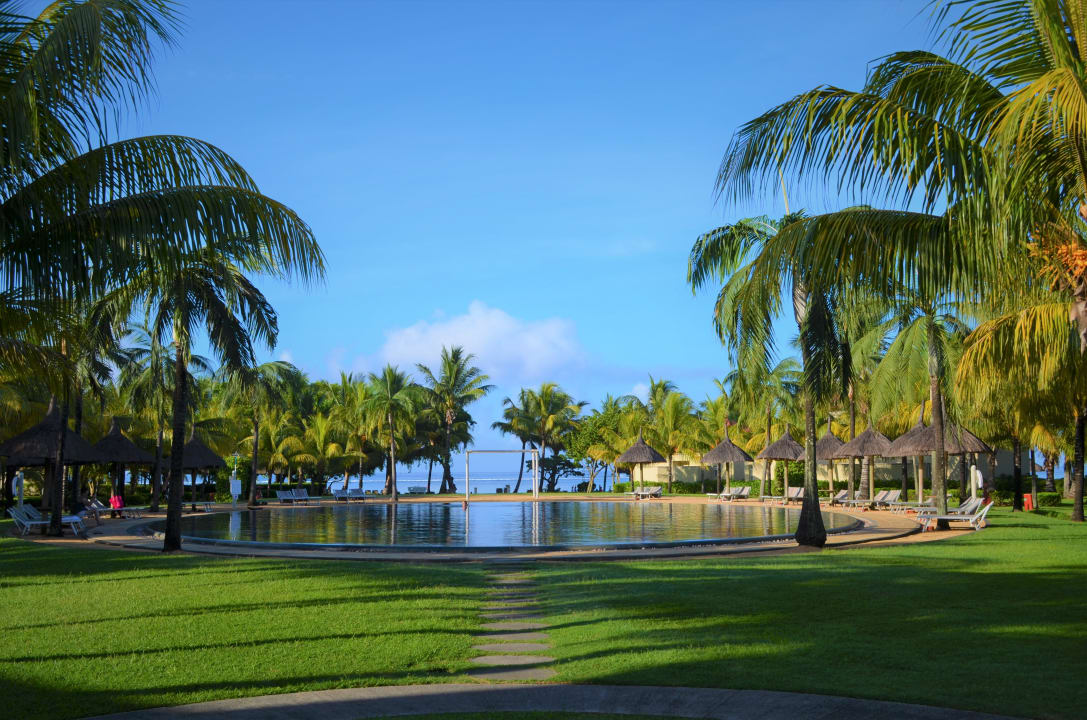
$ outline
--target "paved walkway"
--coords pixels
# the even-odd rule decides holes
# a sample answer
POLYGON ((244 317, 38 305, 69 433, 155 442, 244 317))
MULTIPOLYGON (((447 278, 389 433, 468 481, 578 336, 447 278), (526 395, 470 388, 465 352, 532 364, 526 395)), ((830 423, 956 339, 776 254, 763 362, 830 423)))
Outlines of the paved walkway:
POLYGON ((352 720, 390 716, 436 713, 478 713, 520 711, 605 713, 728 720, 867 720, 871 718, 894 718, 898 720, 1007 720, 1001 716, 908 704, 808 694, 762 691, 665 687, 571 685, 438 684, 329 690, 226 700, 100 716, 96 720, 352 720))
POLYGON ((470 660, 481 667, 469 671, 469 675, 481 681, 534 681, 551 679, 556 673, 547 666, 555 660, 547 655, 534 654, 550 649, 549 636, 543 631, 547 629, 538 610, 534 579, 528 573, 528 565, 504 565, 489 572, 488 604, 483 607, 481 627, 484 633, 476 636, 477 643, 473 649, 485 653, 470 660))

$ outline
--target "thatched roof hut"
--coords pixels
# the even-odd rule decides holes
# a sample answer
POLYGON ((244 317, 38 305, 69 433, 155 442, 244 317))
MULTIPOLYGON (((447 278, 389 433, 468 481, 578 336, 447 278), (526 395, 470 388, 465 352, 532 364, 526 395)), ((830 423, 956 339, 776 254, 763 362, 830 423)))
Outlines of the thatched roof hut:
POLYGON ((151 465, 154 461, 153 456, 137 446, 130 440, 122 434, 116 418, 114 416, 109 432, 92 447, 107 461, 127 465, 151 465))
POLYGON ((194 436, 183 448, 182 466, 184 470, 208 470, 216 468, 226 467, 226 462, 198 438, 194 436))
POLYGON ((889 439, 870 425, 865 431, 849 442, 845 444, 835 453, 834 457, 838 459, 859 458, 881 456, 890 449, 891 443, 889 439))
POLYGON ((952 425, 948 425, 946 435, 948 439, 948 447, 954 446, 955 450, 947 450, 951 454, 985 454, 992 453, 993 449, 969 430, 960 426, 952 425))
POLYGON ((803 459, 804 451, 803 447, 792 438, 790 431, 787 428, 783 435, 775 442, 770 445, 757 455, 757 459, 774 460, 798 460, 803 459))
POLYGON ((665 462, 666 460, 661 454, 646 444, 643 439, 640 430, 638 440, 632 446, 618 457, 615 462, 620 463, 642 464, 651 463, 665 462))
POLYGON ((835 457, 835 453, 846 444, 828 429, 825 434, 816 441, 816 457, 817 461, 832 461, 835 457))
MULTIPOLYGON (((41 466, 53 461, 56 455, 58 438, 61 422, 59 409, 52 401, 45 418, 38 424, 0 444, 0 457, 5 457, 7 466, 16 467, 41 466)), ((77 433, 65 428, 63 463, 73 465, 105 462, 101 455, 77 433)))
POLYGON ((726 427, 725 436, 721 443, 701 457, 704 464, 716 464, 742 462, 749 462, 752 460, 751 456, 742 449, 733 443, 730 439, 726 427))
MULTIPOLYGON (((893 442, 885 457, 902 457, 926 455, 936 450, 936 435, 933 426, 924 426, 919 422, 912 429, 893 442)), ((951 455, 970 453, 991 453, 992 449, 969 430, 947 423, 945 427, 945 453, 951 455)))
POLYGON ((927 450, 918 451, 919 444, 923 439, 924 434, 927 429, 923 422, 919 419, 915 425, 909 430, 894 440, 882 457, 909 457, 923 454, 932 450, 927 450))

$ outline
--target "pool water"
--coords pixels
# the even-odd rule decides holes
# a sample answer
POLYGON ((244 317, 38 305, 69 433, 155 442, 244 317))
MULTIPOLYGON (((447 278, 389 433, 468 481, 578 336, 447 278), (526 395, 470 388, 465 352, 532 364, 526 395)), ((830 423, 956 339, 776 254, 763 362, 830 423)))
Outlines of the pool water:
MULTIPOLYGON (((614 547, 734 541, 740 539, 793 534, 801 509, 777 505, 691 504, 652 502, 543 501, 539 502, 473 502, 467 511, 458 503, 362 503, 246 510, 183 517, 181 535, 194 540, 283 544, 308 544, 346 546, 469 549, 614 547)), ((844 514, 822 512, 827 531, 851 528, 857 522, 844 514)), ((164 524, 161 520, 150 527, 161 531, 164 524)))

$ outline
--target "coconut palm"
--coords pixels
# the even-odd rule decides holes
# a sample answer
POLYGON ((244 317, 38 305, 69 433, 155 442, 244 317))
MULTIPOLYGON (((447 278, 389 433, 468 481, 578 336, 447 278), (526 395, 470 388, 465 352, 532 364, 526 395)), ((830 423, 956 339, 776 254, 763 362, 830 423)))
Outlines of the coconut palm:
POLYGON ((337 436, 337 424, 328 414, 316 413, 304 423, 301 449, 294 457, 295 462, 309 466, 314 481, 323 487, 326 477, 333 472, 336 464, 344 455, 343 445, 337 436))
POLYGON ((516 402, 509 397, 503 398, 503 419, 492 423, 491 428, 498 431, 504 435, 512 435, 522 442, 518 476, 513 492, 518 493, 522 481, 525 467, 525 449, 530 446, 533 436, 532 418, 526 413, 525 408, 527 403, 526 390, 522 389, 516 402))
POLYGON ((439 366, 436 373, 420 363, 416 366, 423 378, 423 383, 431 395, 430 404, 438 412, 445 430, 445 443, 442 458, 443 475, 440 493, 457 492, 451 471, 453 424, 458 414, 470 404, 486 395, 494 386, 487 384, 488 376, 472 363, 476 356, 465 353, 461 345, 450 348, 442 347, 439 366))
MULTIPOLYGON (((530 421, 534 439, 540 449, 540 461, 543 461, 549 447, 554 457, 562 447, 562 434, 572 427, 585 402, 577 402, 554 382, 545 382, 536 390, 528 389, 524 391, 522 408, 530 421)), ((547 492, 554 492, 558 478, 554 469, 547 479, 547 492)))
MULTIPOLYGON (((371 390, 371 385, 349 373, 341 373, 340 388, 340 400, 333 410, 334 417, 348 439, 344 454, 357 460, 357 469, 359 477, 359 485, 361 489, 364 468, 371 460, 374 448, 371 440, 376 428, 380 423, 375 424, 374 418, 368 406, 371 390)), ((348 485, 345 477, 345 490, 348 485)))
POLYGON ((395 502, 398 496, 396 484, 396 437, 398 433, 412 426, 420 405, 419 387, 411 383, 407 375, 394 366, 387 364, 380 374, 370 373, 369 378, 371 393, 365 404, 383 433, 387 433, 387 478, 384 492, 391 495, 395 502))
POLYGON ((262 415, 272 408, 281 408, 283 389, 287 377, 298 372, 294 365, 285 361, 271 361, 254 366, 228 370, 224 378, 226 389, 225 401, 230 405, 239 406, 247 412, 252 428, 249 438, 251 444, 251 458, 249 478, 248 501, 249 506, 256 506, 257 481, 258 477, 258 459, 260 455, 261 421, 262 415))
POLYGON ((685 395, 677 391, 671 391, 660 401, 648 430, 646 442, 663 454, 668 459, 668 470, 667 491, 671 493, 674 476, 674 457, 676 453, 689 448, 692 444, 692 437, 695 432, 694 403, 685 395))
MULTIPOLYGON (((762 425, 764 432, 762 444, 757 442, 758 436, 753 436, 753 443, 746 443, 746 449, 754 454, 772 443, 775 433, 774 418, 780 418, 787 421, 797 416, 797 399, 801 378, 799 365, 793 358, 785 358, 770 369, 766 369, 762 363, 753 363, 745 368, 737 368, 726 376, 725 383, 734 407, 742 423, 752 428, 762 425)), ((765 495, 770 466, 766 462, 760 484, 759 495, 765 495)))

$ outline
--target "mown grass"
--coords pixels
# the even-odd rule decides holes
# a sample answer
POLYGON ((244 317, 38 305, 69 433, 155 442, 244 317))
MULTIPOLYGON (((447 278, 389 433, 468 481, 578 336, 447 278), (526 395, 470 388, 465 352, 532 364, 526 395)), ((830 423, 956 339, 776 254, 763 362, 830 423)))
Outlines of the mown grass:
POLYGON ((891 547, 854 548, 819 553, 739 558, 550 566, 538 571, 544 593, 559 682, 752 688, 831 694, 937 705, 1033 717, 1081 718, 1087 705, 1084 662, 1087 657, 1087 527, 1046 515, 993 510, 991 528, 952 540, 891 547))
POLYGON ((0 716, 15 718, 65 718, 214 699, 316 689, 463 680, 483 589, 482 570, 341 561, 326 562, 160 556, 92 549, 56 549, 3 538, 0 549, 0 716))

